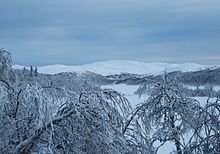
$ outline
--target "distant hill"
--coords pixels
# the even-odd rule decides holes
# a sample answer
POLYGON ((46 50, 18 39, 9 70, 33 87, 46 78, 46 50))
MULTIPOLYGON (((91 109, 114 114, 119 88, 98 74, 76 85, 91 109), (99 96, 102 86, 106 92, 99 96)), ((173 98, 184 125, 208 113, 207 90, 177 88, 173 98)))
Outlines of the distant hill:
MULTIPOLYGON (((192 71, 198 71, 206 68, 209 67, 209 66, 192 63, 173 64, 171 63, 162 63, 158 62, 148 63, 132 61, 111 60, 111 61, 96 62, 96 63, 87 64, 79 66, 69 66, 57 64, 55 65, 39 66, 38 69, 39 73, 50 74, 55 74, 63 72, 76 72, 80 73, 90 71, 88 72, 92 72, 103 75, 111 75, 125 73, 136 74, 157 75, 163 73, 164 71, 168 72, 179 71, 185 72, 192 71)), ((17 65, 13 65, 13 68, 17 69, 21 69, 25 66, 17 65)))

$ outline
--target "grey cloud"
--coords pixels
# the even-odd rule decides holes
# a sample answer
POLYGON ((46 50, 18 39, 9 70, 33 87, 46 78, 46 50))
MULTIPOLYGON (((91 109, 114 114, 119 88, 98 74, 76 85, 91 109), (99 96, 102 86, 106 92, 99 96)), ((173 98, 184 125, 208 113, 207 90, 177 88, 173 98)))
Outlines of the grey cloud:
POLYGON ((205 0, 189 0, 181 1, 171 0, 167 2, 160 0, 92 0, 73 1, 65 0, 61 1, 57 0, 52 1, 46 0, 40 0, 36 1, 30 0, 16 1, 8 0, 0 3, 0 14, 0 45, 12 52, 16 63, 27 65, 33 64, 40 65, 57 63, 70 64, 80 64, 111 59, 125 59, 147 61, 160 61, 181 62, 186 61, 204 63, 220 63, 216 60, 220 52, 220 46, 218 45, 220 40, 220 22, 219 18, 220 14, 220 2, 216 0, 209 1, 205 0), (210 57, 205 59, 206 55, 210 57))

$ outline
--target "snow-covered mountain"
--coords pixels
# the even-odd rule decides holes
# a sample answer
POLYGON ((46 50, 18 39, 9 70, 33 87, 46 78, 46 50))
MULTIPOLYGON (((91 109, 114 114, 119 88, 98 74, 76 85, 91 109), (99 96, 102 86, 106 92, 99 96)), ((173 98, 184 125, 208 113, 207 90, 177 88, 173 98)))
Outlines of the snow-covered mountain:
MULTIPOLYGON (((141 74, 159 74, 165 71, 169 72, 176 71, 181 71, 183 72, 200 70, 208 67, 209 66, 192 63, 175 64, 169 63, 162 63, 158 62, 148 63, 132 61, 131 61, 110 60, 112 61, 95 62, 97 63, 86 64, 79 66, 69 66, 57 64, 55 65, 39 66, 38 68, 38 72, 48 74, 55 74, 63 72, 76 72, 80 73, 88 71, 93 72, 104 75, 108 75, 124 73, 141 74)), ((24 66, 18 65, 13 65, 14 70, 15 69, 20 69, 24 68, 24 66)))

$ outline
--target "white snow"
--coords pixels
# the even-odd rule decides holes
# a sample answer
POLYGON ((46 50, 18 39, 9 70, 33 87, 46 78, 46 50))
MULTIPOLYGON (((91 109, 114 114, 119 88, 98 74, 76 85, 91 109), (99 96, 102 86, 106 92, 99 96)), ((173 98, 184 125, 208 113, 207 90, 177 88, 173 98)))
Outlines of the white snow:
MULTIPOLYGON (((213 86, 212 86, 214 91, 216 92, 220 91, 220 86, 216 85, 215 85, 213 86)), ((188 86, 187 85, 188 89, 195 90, 197 89, 197 86, 188 86)), ((198 88, 204 90, 205 89, 205 85, 203 86, 198 86, 198 88)))
MULTIPOLYGON (((209 66, 192 63, 174 64, 168 63, 164 63, 156 62, 148 63, 132 61, 115 60, 111 60, 109 61, 97 62, 95 63, 87 64, 79 66, 69 66, 58 64, 54 65, 40 66, 38 68, 38 72, 48 74, 55 74, 63 72, 78 72, 80 73, 88 71, 93 72, 104 75, 108 75, 124 73, 141 74, 151 74, 156 75, 154 74, 159 74, 165 71, 169 72, 176 71, 183 71, 183 72, 200 70, 209 67, 209 66)), ((18 65, 13 65, 13 68, 17 69, 21 69, 25 67, 24 66, 18 65)))
POLYGON ((135 106, 141 102, 142 102, 148 98, 150 96, 146 95, 143 95, 143 96, 139 98, 139 96, 134 94, 135 92, 139 87, 138 85, 134 85, 118 84, 112 84, 114 85, 109 85, 101 86, 102 89, 113 89, 119 92, 125 96, 131 104, 134 109, 135 107, 135 106))

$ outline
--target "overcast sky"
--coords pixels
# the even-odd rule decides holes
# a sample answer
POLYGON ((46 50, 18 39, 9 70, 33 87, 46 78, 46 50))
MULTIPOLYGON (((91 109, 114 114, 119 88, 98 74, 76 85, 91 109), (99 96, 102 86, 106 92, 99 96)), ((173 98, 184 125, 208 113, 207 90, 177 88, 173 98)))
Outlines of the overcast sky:
POLYGON ((13 54, 14 64, 31 65, 63 64, 70 65, 79 65, 98 61, 111 60, 134 60, 138 61, 151 62, 155 61, 176 63, 193 62, 204 64, 220 64, 220 0, 0 0, 0 48, 4 48, 13 54))

